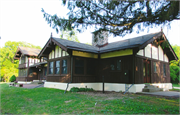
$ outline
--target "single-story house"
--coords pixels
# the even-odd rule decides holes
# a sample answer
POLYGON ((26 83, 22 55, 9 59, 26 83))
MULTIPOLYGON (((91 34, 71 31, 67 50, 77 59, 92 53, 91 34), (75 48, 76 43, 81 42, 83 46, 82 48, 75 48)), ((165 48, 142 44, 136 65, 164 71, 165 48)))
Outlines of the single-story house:
POLYGON ((140 92, 144 86, 145 83, 150 83, 168 89, 172 88, 172 85, 170 81, 170 75, 169 62, 172 60, 178 60, 176 55, 166 37, 162 31, 155 33, 149 34, 133 38, 119 41, 118 42, 108 43, 107 32, 100 32, 100 34, 94 35, 93 40, 92 46, 85 44, 53 37, 51 36, 47 42, 38 55, 39 58, 46 57, 47 59, 47 74, 46 81, 44 86, 53 88, 66 89, 69 82, 69 86, 68 90, 73 87, 84 87, 93 88, 96 90, 102 90, 102 84, 103 78, 105 83, 105 91, 125 91, 127 87, 132 86, 129 90, 131 92, 140 92))
POLYGON ((35 80, 44 80, 46 79, 47 71, 47 61, 46 61, 47 59, 43 57, 40 59, 37 57, 39 53, 42 50, 38 49, 25 47, 20 47, 20 45, 17 49, 16 53, 15 54, 14 59, 18 59, 19 61, 19 65, 18 70, 19 68, 19 73, 17 79, 15 79, 19 82, 25 82, 25 81, 27 82, 35 80))

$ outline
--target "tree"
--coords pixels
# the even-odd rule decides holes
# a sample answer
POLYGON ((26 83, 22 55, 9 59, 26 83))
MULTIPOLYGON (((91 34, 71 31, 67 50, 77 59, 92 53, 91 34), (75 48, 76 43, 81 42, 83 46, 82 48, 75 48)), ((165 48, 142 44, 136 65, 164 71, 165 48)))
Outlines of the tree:
POLYGON ((179 83, 180 80, 180 46, 175 45, 173 46, 172 46, 174 51, 175 51, 176 54, 179 59, 179 60, 175 61, 177 60, 172 60, 170 63, 170 70, 171 82, 175 83, 179 83))
POLYGON ((19 65, 19 60, 15 60, 13 59, 15 54, 18 47, 19 46, 34 48, 41 49, 41 47, 39 46, 35 46, 29 43, 23 42, 13 42, 9 41, 7 42, 6 42, 4 47, 0 48, 0 71, 1 71, 0 73, 1 81, 7 81, 5 82, 9 81, 9 78, 13 75, 18 76, 18 69, 17 69, 19 65))
POLYGON ((64 31, 63 29, 61 37, 62 39, 66 39, 72 41, 79 42, 80 43, 80 41, 79 41, 77 36, 77 32, 73 30, 74 31, 64 31))
POLYGON ((63 5, 67 5, 67 9, 69 10, 68 14, 68 18, 63 18, 59 16, 59 18, 56 14, 54 15, 49 14, 42 9, 42 10, 44 17, 50 26, 52 26, 57 32, 60 30, 70 30, 70 31, 75 29, 80 32, 82 32, 89 27, 95 27, 95 33, 100 31, 101 30, 105 30, 109 31, 109 34, 113 34, 115 36, 123 36, 127 33, 131 33, 133 31, 133 27, 137 26, 138 28, 137 32, 138 32, 145 29, 144 28, 156 25, 165 24, 175 19, 179 19, 180 17, 178 11, 179 13, 179 1, 129 1, 99 0, 100 1, 94 0, 79 0, 75 1, 67 0, 62 0, 63 5))

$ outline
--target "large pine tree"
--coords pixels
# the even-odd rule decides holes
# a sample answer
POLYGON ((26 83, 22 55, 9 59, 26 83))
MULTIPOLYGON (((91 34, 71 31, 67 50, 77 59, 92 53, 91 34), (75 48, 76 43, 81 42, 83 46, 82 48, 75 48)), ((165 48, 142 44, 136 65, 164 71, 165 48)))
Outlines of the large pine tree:
POLYGON ((81 32, 91 26, 95 27, 95 32, 97 32, 103 29, 109 31, 109 33, 114 35, 117 36, 122 36, 126 34, 127 33, 131 33, 135 25, 138 27, 138 31, 142 30, 144 27, 148 27, 154 25, 158 25, 167 23, 175 19, 179 19, 179 1, 125 1, 103 0, 79 0, 75 1, 69 0, 70 1, 63 0, 62 3, 67 6, 68 11, 69 9, 68 18, 63 18, 60 16, 55 15, 51 15, 46 12, 45 12, 43 8, 42 11, 46 20, 50 25, 51 26, 56 29, 57 33, 60 30, 71 30, 75 29, 81 32))

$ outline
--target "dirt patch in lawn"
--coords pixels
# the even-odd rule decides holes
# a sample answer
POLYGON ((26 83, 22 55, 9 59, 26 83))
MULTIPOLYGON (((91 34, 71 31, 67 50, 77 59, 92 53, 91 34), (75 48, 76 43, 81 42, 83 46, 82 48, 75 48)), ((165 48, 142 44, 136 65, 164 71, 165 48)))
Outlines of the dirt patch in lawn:
POLYGON ((81 94, 91 96, 106 97, 104 98, 107 100, 122 99, 123 98, 126 96, 127 98, 127 96, 131 98, 135 98, 133 94, 130 93, 124 94, 120 92, 108 91, 104 92, 104 93, 101 91, 94 91, 92 92, 78 92, 76 93, 81 94))

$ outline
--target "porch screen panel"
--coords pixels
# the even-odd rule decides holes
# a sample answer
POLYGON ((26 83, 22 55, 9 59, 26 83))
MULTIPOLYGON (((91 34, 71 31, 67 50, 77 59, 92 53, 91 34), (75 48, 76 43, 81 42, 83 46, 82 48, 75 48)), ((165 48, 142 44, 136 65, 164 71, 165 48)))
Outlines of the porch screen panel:
POLYGON ((75 61, 75 74, 84 74, 84 60, 82 59, 76 58, 75 61))
POLYGON ((92 75, 95 74, 95 65, 94 67, 95 63, 94 60, 87 60, 87 70, 86 70, 88 75, 92 75))

